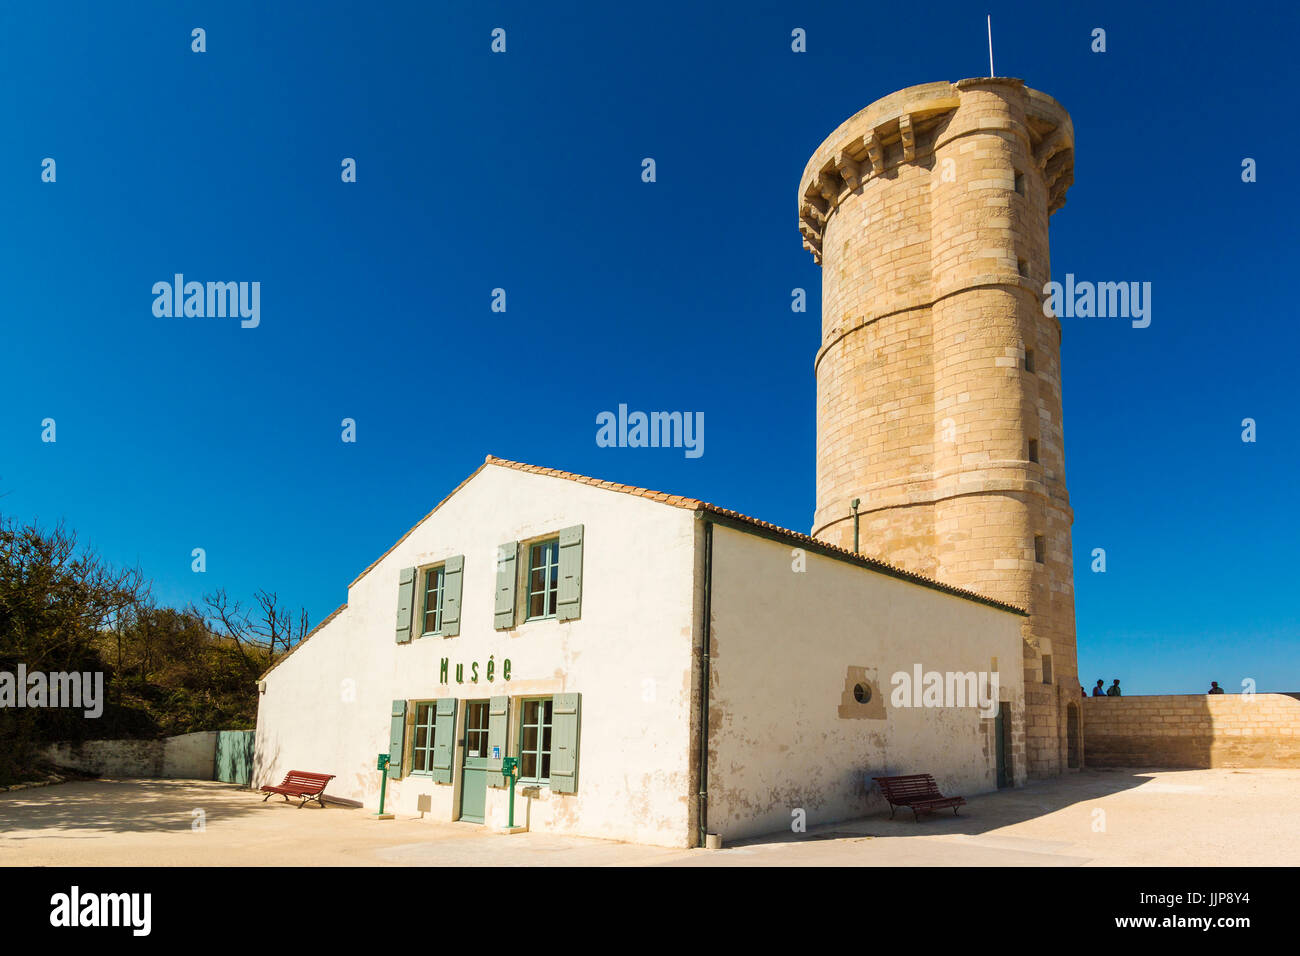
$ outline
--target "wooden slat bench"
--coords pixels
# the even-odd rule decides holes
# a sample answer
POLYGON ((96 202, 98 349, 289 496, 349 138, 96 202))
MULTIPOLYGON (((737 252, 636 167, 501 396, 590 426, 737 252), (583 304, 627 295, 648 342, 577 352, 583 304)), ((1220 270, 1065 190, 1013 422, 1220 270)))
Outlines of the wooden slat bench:
POLYGON ((967 804, 963 797, 946 797, 939 791, 932 774, 921 774, 880 777, 874 777, 891 808, 891 820, 897 807, 904 806, 913 810, 915 822, 921 813, 931 813, 951 807, 957 816, 957 807, 967 804))
POLYGON ((308 801, 314 800, 323 808, 323 793, 327 785, 335 776, 320 773, 290 770, 280 785, 266 785, 259 789, 266 794, 263 803, 273 794, 281 794, 287 803, 290 797, 302 797, 297 808, 302 808, 308 801))

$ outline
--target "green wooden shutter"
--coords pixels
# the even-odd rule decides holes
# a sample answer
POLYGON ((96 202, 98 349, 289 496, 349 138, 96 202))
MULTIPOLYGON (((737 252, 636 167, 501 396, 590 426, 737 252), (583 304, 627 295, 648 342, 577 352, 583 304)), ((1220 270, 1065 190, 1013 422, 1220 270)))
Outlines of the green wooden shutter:
POLYGON ((400 779, 402 775, 402 766, 404 755, 405 727, 407 700, 394 700, 392 704, 390 730, 389 762, 388 771, 389 777, 393 779, 400 779))
POLYGON ((460 614, 464 556, 458 555, 447 559, 444 568, 444 583, 442 629, 441 633, 444 638, 458 635, 460 631, 460 614))
POLYGON ((550 789, 555 793, 576 793, 580 722, 580 694, 555 694, 553 701, 552 749, 550 771, 550 789))
POLYGON ((439 783, 451 783, 454 764, 456 724, 456 708, 457 702, 455 698, 442 698, 435 701, 435 741, 433 761, 433 780, 439 783))
POLYGON ((502 759, 493 757, 494 748, 499 748, 503 758, 507 753, 507 743, 509 700, 508 696, 491 697, 489 704, 489 721, 487 751, 488 785, 499 789, 505 785, 501 775, 502 759))
POLYGON ((498 550, 494 629, 512 628, 515 623, 516 587, 516 563, 518 551, 518 541, 501 544, 498 550))
POLYGON ((411 639, 412 612, 414 601, 416 568, 405 568, 400 571, 399 578, 399 587, 396 616, 396 643, 408 643, 411 639))
POLYGON ((579 525, 561 530, 559 537, 559 572, 557 610, 557 618, 562 621, 580 618, 581 606, 583 542, 583 526, 579 525))

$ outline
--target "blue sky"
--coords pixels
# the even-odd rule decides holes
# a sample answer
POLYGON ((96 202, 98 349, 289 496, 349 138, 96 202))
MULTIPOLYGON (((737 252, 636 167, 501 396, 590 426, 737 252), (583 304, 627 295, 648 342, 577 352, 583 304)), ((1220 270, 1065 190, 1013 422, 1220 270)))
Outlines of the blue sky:
POLYGON ((986 73, 985 12, 993 14, 996 68, 1054 96, 1073 114, 1077 180, 1052 223, 1053 276, 1153 282, 1151 327, 1139 331, 1118 319, 1063 319, 1066 470, 1073 503, 1080 677, 1121 678, 1129 693, 1193 692, 1254 677, 1260 690, 1300 690, 1295 574, 1296 351, 1294 276, 1297 136, 1288 96, 1296 86, 1296 15, 1282 4, 1239 12, 1180 4, 1176 16, 1138 4, 795 5, 366 4, 158 3, 9 5, 0 14, 0 104, 7 131, 0 161, 4 303, 0 392, 0 510, 14 517, 67 522, 112 560, 142 566, 163 601, 182 603, 220 585, 241 596, 265 586, 320 619, 346 598, 346 583, 490 454, 707 499, 797 530, 809 529, 814 500, 814 354, 819 336, 820 272, 800 245, 794 196, 805 161, 833 128, 870 101, 908 85, 986 73), (261 281, 261 323, 153 316, 151 286, 179 272, 191 279, 261 281), (704 411, 705 451, 597 448, 595 416, 618 407, 704 411), (809 313, 791 314, 791 288, 809 289, 809 313), (1094 547, 1107 549, 1107 573, 1088 571, 1094 547), (192 548, 207 549, 207 574, 190 571, 192 548), (340 182, 342 158, 357 159, 357 183, 340 182), (1242 158, 1258 160, 1258 182, 1241 182, 1242 158), (207 53, 190 52, 192 28, 207 30, 207 53), (808 53, 790 52, 793 28, 807 30, 808 53), (1244 417, 1258 420, 1258 442, 1240 441, 1244 417), (489 52, 494 27, 506 29, 507 53, 489 52), (640 181, 642 158, 657 160, 657 183, 640 181), (357 443, 340 441, 342 418, 357 420, 357 443), (44 157, 57 160, 57 182, 39 181, 44 157), (1093 28, 1107 30, 1107 52, 1090 52, 1093 28), (57 443, 40 442, 44 418, 57 420, 57 443), (507 290, 507 312, 489 310, 496 287, 507 290))

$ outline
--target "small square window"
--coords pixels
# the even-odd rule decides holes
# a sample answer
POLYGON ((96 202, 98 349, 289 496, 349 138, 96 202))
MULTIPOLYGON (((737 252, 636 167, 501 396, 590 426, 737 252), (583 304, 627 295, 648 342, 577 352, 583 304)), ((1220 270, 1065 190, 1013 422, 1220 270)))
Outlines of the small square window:
POLYGON ((1027 262, 1023 259, 1017 259, 1017 270, 1019 275, 1026 277, 1028 276, 1027 262))
POLYGON ((1014 188, 1016 193, 1022 196, 1025 196, 1025 181, 1024 174, 1016 170, 1014 180, 1014 188))
POLYGON ((1045 545, 1045 538, 1041 535, 1034 536, 1034 543, 1035 561, 1040 564, 1045 563, 1046 550, 1045 545))
POLYGON ((1035 354, 1033 349, 1025 349, 1024 366, 1025 371, 1032 373, 1036 372, 1035 363, 1035 354))
POLYGON ((1029 461, 1035 463, 1039 462, 1039 444, 1037 439, 1028 439, 1028 455, 1029 461))

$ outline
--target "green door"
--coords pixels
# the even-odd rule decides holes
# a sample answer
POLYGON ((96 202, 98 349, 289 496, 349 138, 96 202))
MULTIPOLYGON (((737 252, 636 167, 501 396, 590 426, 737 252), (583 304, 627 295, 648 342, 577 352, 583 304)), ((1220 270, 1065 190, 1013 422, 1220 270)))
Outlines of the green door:
POLYGON ((466 701, 464 752, 460 815, 461 820, 480 824, 484 822, 489 758, 488 748, 490 709, 488 700, 466 701))
POLYGON ((999 702, 999 706, 995 721, 996 772, 997 776, 996 784, 999 789, 1009 787, 1009 779, 1007 761, 1007 745, 1008 729, 1006 721, 1006 713, 1007 709, 1003 702, 999 702))

